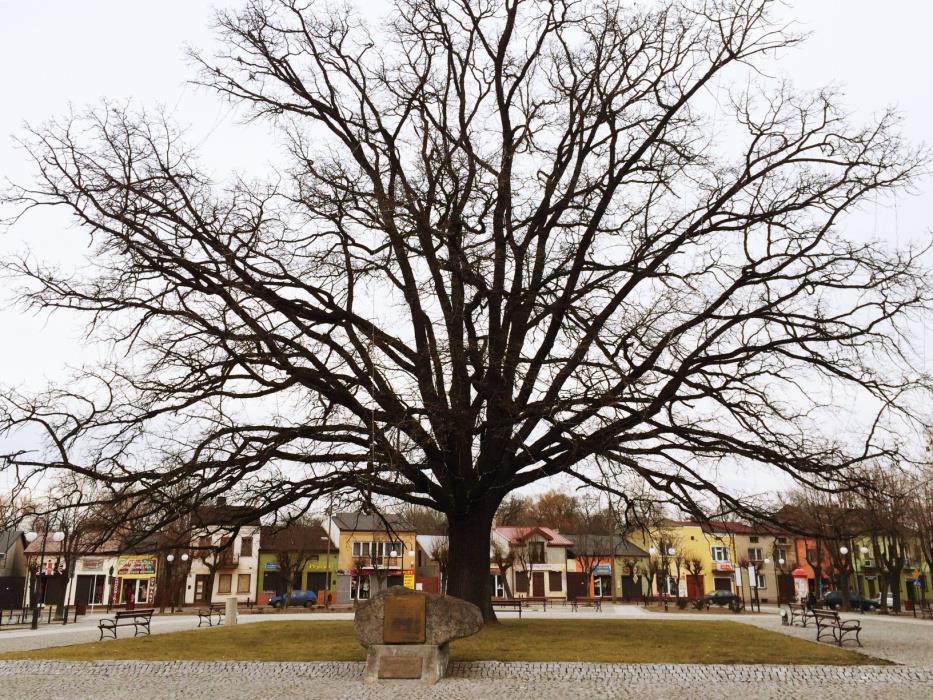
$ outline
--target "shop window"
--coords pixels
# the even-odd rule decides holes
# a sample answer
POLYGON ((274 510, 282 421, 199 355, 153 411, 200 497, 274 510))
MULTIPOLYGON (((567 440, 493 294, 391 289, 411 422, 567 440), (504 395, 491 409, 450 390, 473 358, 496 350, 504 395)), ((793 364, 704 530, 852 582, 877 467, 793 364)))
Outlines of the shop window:
POLYGON ((490 593, 492 597, 501 598, 505 596, 504 581, 503 577, 498 574, 490 574, 490 593))
POLYGON ((611 577, 606 575, 596 575, 594 578, 594 597, 607 597, 611 596, 611 577))
POLYGON ((517 572, 515 575, 515 580, 516 592, 527 594, 529 590, 529 577, 527 572, 517 572))
POLYGON ((218 594, 230 594, 232 585, 232 574, 220 574, 218 581, 218 594))
POLYGON ((758 543, 759 541, 759 537, 757 536, 750 536, 749 541, 752 543, 758 543))
POLYGON ((238 574, 237 587, 237 594, 248 594, 250 591, 251 574, 238 574))
POLYGON ((245 557, 253 557, 253 537, 243 537, 241 540, 241 545, 240 556, 245 557))
POLYGON ((561 572, 550 571, 552 572, 548 572, 548 580, 549 590, 552 592, 560 592, 563 590, 562 585, 562 576, 561 572))

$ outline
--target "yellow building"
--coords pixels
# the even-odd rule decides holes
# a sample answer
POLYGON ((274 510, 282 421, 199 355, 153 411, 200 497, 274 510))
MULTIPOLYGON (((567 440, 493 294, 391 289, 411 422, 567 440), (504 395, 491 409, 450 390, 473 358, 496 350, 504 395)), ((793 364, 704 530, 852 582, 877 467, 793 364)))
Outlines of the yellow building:
POLYGON ((414 581, 416 561, 416 531, 412 525, 399 516, 356 513, 340 513, 331 517, 328 522, 328 533, 339 552, 337 563, 337 604, 355 600, 365 600, 385 588, 414 581))

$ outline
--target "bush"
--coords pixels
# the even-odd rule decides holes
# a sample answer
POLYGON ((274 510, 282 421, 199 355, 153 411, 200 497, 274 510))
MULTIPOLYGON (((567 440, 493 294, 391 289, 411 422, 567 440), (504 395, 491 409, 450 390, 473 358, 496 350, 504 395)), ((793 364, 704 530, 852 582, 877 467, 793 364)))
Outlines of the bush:
POLYGON ((684 610, 687 606, 688 605, 688 601, 687 600, 682 598, 678 598, 676 602, 677 606, 680 610, 684 610))

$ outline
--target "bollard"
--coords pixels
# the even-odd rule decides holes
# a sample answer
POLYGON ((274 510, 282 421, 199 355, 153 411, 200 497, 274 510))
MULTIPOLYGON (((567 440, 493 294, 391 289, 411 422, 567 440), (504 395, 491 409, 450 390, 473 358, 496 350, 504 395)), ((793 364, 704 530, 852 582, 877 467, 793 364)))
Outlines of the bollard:
POLYGON ((226 600, 225 623, 227 625, 235 625, 237 621, 237 597, 228 597, 226 600))

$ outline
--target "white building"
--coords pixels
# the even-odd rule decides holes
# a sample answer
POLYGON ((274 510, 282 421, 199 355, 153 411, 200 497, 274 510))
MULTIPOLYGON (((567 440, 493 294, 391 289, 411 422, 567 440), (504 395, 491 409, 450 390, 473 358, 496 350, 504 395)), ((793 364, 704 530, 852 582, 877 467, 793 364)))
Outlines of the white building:
POLYGON ((228 597, 236 597, 241 604, 255 600, 259 573, 260 524, 258 519, 250 519, 250 509, 242 506, 229 505, 222 499, 218 499, 217 505, 200 507, 192 517, 191 562, 185 585, 184 601, 190 605, 203 605, 211 603, 224 603, 228 597))

